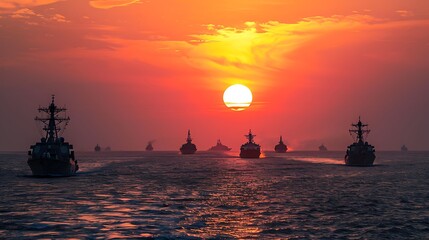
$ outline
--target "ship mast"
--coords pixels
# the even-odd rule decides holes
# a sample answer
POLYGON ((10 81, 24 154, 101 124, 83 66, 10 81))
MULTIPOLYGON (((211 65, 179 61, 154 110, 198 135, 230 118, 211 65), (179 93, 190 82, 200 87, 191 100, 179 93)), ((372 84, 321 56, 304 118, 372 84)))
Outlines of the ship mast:
POLYGON ((45 117, 35 117, 35 120, 41 122, 45 125, 42 129, 47 132, 45 137, 48 143, 52 143, 56 141, 58 138, 59 132, 61 129, 58 125, 65 121, 65 125, 67 125, 70 119, 70 117, 62 117, 58 116, 59 113, 67 111, 66 110, 66 108, 61 108, 56 106, 54 102, 55 98, 55 95, 52 95, 52 99, 51 104, 47 107, 39 107, 38 110, 39 112, 43 112, 47 114, 47 116, 45 117))
POLYGON ((192 142, 191 133, 190 135, 190 131, 188 128, 188 133, 187 140, 186 138, 187 143, 191 143, 192 142))
POLYGON ((363 124, 360 119, 360 115, 359 117, 359 120, 357 124, 352 124, 353 127, 358 128, 356 129, 349 130, 350 134, 353 133, 357 134, 357 142, 359 143, 363 143, 364 141, 363 133, 367 134, 371 131, 367 129, 364 130, 363 128, 368 126, 368 124, 363 124))
POLYGON ((282 144, 283 143, 282 136, 280 136, 280 140, 279 143, 282 144))
POLYGON ((249 143, 253 143, 253 138, 257 135, 253 135, 251 131, 251 129, 249 129, 249 134, 244 136, 248 139, 249 139, 249 143))

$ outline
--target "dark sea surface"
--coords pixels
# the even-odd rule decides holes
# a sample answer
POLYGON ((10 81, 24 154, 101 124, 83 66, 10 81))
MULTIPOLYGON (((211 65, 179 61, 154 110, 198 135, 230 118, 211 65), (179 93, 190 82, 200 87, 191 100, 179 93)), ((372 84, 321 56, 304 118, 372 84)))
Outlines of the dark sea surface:
POLYGON ((268 153, 261 159, 239 159, 237 151, 225 155, 202 152, 192 155, 183 156, 175 152, 116 152, 82 153, 76 154, 81 169, 76 176, 63 178, 33 178, 27 165, 25 153, 0 153, 0 238, 15 239, 49 239, 66 238, 83 239, 148 238, 171 239, 397 239, 429 239, 429 152, 378 152, 375 167, 347 167, 343 165, 344 152, 292 152, 284 154, 268 153))

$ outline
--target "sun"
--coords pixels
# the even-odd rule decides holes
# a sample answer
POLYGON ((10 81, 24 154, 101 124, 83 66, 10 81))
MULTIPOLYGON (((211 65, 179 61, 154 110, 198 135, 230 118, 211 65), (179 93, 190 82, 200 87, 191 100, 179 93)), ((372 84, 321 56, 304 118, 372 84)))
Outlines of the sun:
POLYGON ((232 85, 226 89, 223 95, 223 100, 226 106, 232 110, 235 111, 242 111, 249 107, 252 102, 252 93, 249 88, 243 85, 239 84, 235 84, 233 85, 232 85))

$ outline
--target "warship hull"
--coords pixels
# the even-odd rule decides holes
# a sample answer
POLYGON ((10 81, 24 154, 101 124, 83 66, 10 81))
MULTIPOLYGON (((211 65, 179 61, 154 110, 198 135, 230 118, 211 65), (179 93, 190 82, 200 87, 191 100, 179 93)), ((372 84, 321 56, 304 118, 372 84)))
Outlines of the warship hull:
POLYGON ((240 152, 240 158, 259 158, 261 154, 260 149, 244 149, 243 151, 243 148, 240 152))
POLYGON ((376 156, 375 155, 373 152, 368 152, 363 151, 359 152, 348 152, 345 157, 345 164, 349 166, 373 166, 376 156))
POLYGON ((211 148, 210 147, 209 151, 218 152, 226 152, 231 150, 231 148, 225 147, 218 147, 216 146, 211 148))
POLYGON ((276 146, 275 148, 275 152, 278 153, 285 153, 287 150, 286 146, 276 146))
POLYGON ((67 161, 68 160, 48 159, 50 158, 44 159, 34 159, 30 158, 28 161, 28 164, 31 169, 33 176, 46 177, 62 177, 75 175, 78 169, 78 167, 75 161, 71 159, 67 161))
POLYGON ((193 154, 197 151, 196 150, 192 150, 191 148, 191 150, 187 149, 188 150, 181 150, 181 154, 185 154, 183 155, 189 154, 193 154))
POLYGON ((228 149, 209 149, 209 151, 214 152, 227 152, 231 150, 230 148, 228 149))
POLYGON ((197 150, 195 144, 184 144, 180 149, 181 154, 194 154, 197 150))

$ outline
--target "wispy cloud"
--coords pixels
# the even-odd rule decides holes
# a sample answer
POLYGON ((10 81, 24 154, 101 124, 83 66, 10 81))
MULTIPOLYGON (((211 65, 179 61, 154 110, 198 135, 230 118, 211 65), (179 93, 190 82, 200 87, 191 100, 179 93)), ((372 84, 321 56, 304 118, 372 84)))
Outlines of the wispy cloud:
POLYGON ((28 8, 24 8, 22 9, 17 10, 10 14, 10 17, 16 19, 21 19, 25 20, 26 23, 32 25, 39 25, 41 20, 44 22, 55 22, 64 23, 71 22, 65 18, 67 17, 57 13, 49 15, 43 15, 39 13, 37 13, 32 10, 28 8))
POLYGON ((0 1, 0 11, 7 11, 24 8, 29 8, 37 6, 46 5, 61 1, 62 0, 4 0, 0 1))
POLYGON ((116 7, 122 7, 127 6, 133 4, 139 3, 142 1, 138 0, 93 0, 89 2, 92 7, 97 8, 104 9, 108 9, 116 7))
POLYGON ((34 16, 38 17, 42 17, 42 15, 38 14, 36 14, 33 10, 26 8, 22 8, 24 9, 20 9, 12 13, 11 16, 13 18, 22 18, 26 19, 30 18, 34 16))
POLYGON ((413 12, 412 12, 408 10, 397 10, 396 13, 402 17, 410 17, 414 16, 413 12))

